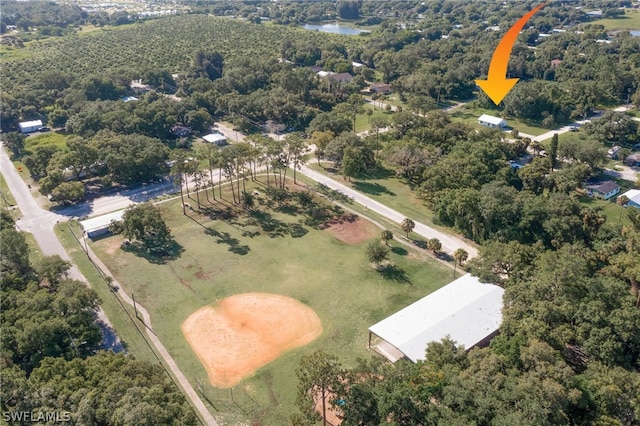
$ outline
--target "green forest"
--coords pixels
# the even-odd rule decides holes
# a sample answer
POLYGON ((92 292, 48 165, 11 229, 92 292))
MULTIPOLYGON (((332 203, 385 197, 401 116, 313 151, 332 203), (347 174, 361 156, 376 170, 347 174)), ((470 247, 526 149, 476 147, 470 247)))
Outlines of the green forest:
MULTIPOLYGON (((640 127, 634 118, 640 108, 640 39, 627 31, 611 31, 585 12, 596 8, 623 29, 634 11, 623 1, 552 2, 533 17, 514 46, 509 63, 508 77, 522 79, 498 106, 475 87, 474 79, 485 78, 493 50, 509 25, 539 3, 435 1, 242 2, 192 2, 189 14, 147 20, 88 15, 74 7, 9 5, 2 18, 2 33, 15 24, 17 34, 3 38, 0 116, 3 143, 54 203, 70 204, 104 191, 170 176, 197 189, 216 173, 232 182, 233 203, 246 204, 245 182, 261 167, 279 184, 269 195, 275 200, 287 198, 283 179, 305 161, 306 145, 314 145, 318 164, 329 164, 348 181, 365 182, 373 176, 394 176, 418 199, 431 221, 480 245, 480 255, 465 264, 466 270, 505 289, 502 327, 488 348, 465 350, 449 339, 429 345, 423 362, 388 364, 375 357, 347 367, 333 355, 320 351, 303 356, 299 366, 298 413, 291 414, 292 425, 318 421, 308 390, 329 391, 329 404, 342 412, 344 425, 507 425, 634 425, 640 423, 640 211, 621 202, 597 203, 575 190, 591 180, 605 179, 604 167, 613 167, 606 150, 618 145, 621 162, 639 147, 640 127), (446 108, 483 111, 545 131, 594 117, 571 134, 542 141, 477 126, 446 108), (197 142, 219 120, 249 135, 246 141, 223 148, 197 142), (302 30, 298 24, 341 19, 368 30, 357 37, 302 30), (55 130, 48 142, 18 133, 18 122, 37 119, 55 130), (265 122, 279 123, 290 135, 274 139, 263 133, 265 122), (319 77, 311 67, 354 77, 344 82, 319 77), (394 96, 367 91, 371 83, 387 83, 394 96), (31 29, 37 25, 60 28, 45 35, 31 29), (529 156, 531 162, 515 169, 509 162, 529 156), (369 134, 356 134, 357 123, 365 123, 369 134), (146 90, 137 92, 131 81, 139 80, 146 90), (630 104, 631 111, 612 111, 621 104, 630 104)), ((66 276, 70 264, 58 258, 29 259, 29 248, 8 214, 2 213, 2 410, 20 411, 52 409, 71 412, 86 424, 195 424, 197 420, 183 396, 162 369, 119 354, 97 352, 101 337, 91 315, 100 302, 94 292, 66 276)), ((640 181, 616 179, 622 190, 640 187, 640 181)))

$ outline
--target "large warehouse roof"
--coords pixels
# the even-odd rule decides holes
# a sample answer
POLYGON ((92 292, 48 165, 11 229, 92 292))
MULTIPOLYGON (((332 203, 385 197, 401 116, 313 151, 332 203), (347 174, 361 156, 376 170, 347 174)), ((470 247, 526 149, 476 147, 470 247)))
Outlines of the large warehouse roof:
POLYGON ((467 348, 471 348, 496 332, 501 324, 502 297, 505 290, 495 285, 480 283, 476 277, 467 274, 370 327, 369 331, 392 345, 413 361, 424 359, 427 343, 438 341, 447 336, 467 348))
POLYGON ((107 228, 112 221, 121 221, 126 209, 121 210, 117 211, 111 213, 91 218, 80 222, 80 223, 84 230, 89 236, 93 233, 107 228))

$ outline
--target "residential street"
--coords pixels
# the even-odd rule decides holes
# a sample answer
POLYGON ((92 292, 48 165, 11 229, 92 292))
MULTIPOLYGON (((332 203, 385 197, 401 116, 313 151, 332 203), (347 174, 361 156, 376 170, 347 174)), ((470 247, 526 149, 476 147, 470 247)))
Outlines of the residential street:
MULTIPOLYGON (((396 223, 401 223, 405 216, 395 210, 388 207, 333 179, 313 170, 306 166, 302 166, 300 173, 335 190, 337 190, 350 197, 356 202, 396 223)), ((477 249, 459 237, 443 233, 419 222, 414 221, 415 225, 413 232, 425 238, 437 238, 442 242, 443 251, 452 254, 458 247, 467 250, 470 259, 478 255, 477 249)))

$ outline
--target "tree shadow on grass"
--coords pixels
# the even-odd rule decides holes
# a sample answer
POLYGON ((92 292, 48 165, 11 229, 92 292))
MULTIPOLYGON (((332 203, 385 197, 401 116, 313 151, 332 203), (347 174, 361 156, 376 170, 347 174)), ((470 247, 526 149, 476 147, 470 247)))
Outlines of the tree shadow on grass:
POLYGON ((366 194, 376 195, 385 194, 392 195, 390 196, 395 196, 396 194, 388 189, 387 187, 378 183, 365 182, 359 181, 355 181, 357 182, 353 182, 353 188, 357 190, 366 194))
POLYGON ((205 234, 212 236, 217 238, 216 243, 219 244, 225 244, 229 246, 229 251, 235 254, 246 255, 250 250, 249 245, 242 245, 239 240, 233 237, 227 232, 221 232, 214 229, 208 226, 205 230, 205 234))
POLYGON ((260 210, 256 210, 251 212, 249 216, 253 220, 248 223, 257 225, 272 238, 280 237, 284 237, 288 232, 289 225, 288 224, 273 217, 270 213, 260 210))
POLYGON ((292 238, 300 238, 307 234, 308 230, 299 224, 290 224, 289 227, 289 234, 290 234, 292 238))
POLYGON ((184 251, 184 247, 172 239, 161 247, 148 247, 141 242, 132 242, 122 246, 122 250, 129 253, 132 253, 137 256, 145 259, 152 264, 165 264, 169 261, 178 259, 184 251))
POLYGON ((393 253, 401 256, 405 256, 408 255, 408 251, 405 249, 401 247, 392 247, 391 250, 393 253))
POLYGON ((404 270, 398 268, 394 265, 388 265, 383 268, 379 270, 380 273, 383 279, 387 280, 401 283, 412 284, 408 276, 404 270))

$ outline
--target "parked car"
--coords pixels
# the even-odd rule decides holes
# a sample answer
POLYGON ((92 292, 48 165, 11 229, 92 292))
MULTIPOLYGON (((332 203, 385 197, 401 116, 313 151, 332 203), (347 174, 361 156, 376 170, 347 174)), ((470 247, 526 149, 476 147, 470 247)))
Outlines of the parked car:
POLYGON ((47 132, 51 130, 49 127, 45 126, 38 128, 39 133, 40 132, 47 132))
POLYGON ((569 129, 570 132, 578 132, 579 130, 579 128, 575 126, 571 126, 569 129))

